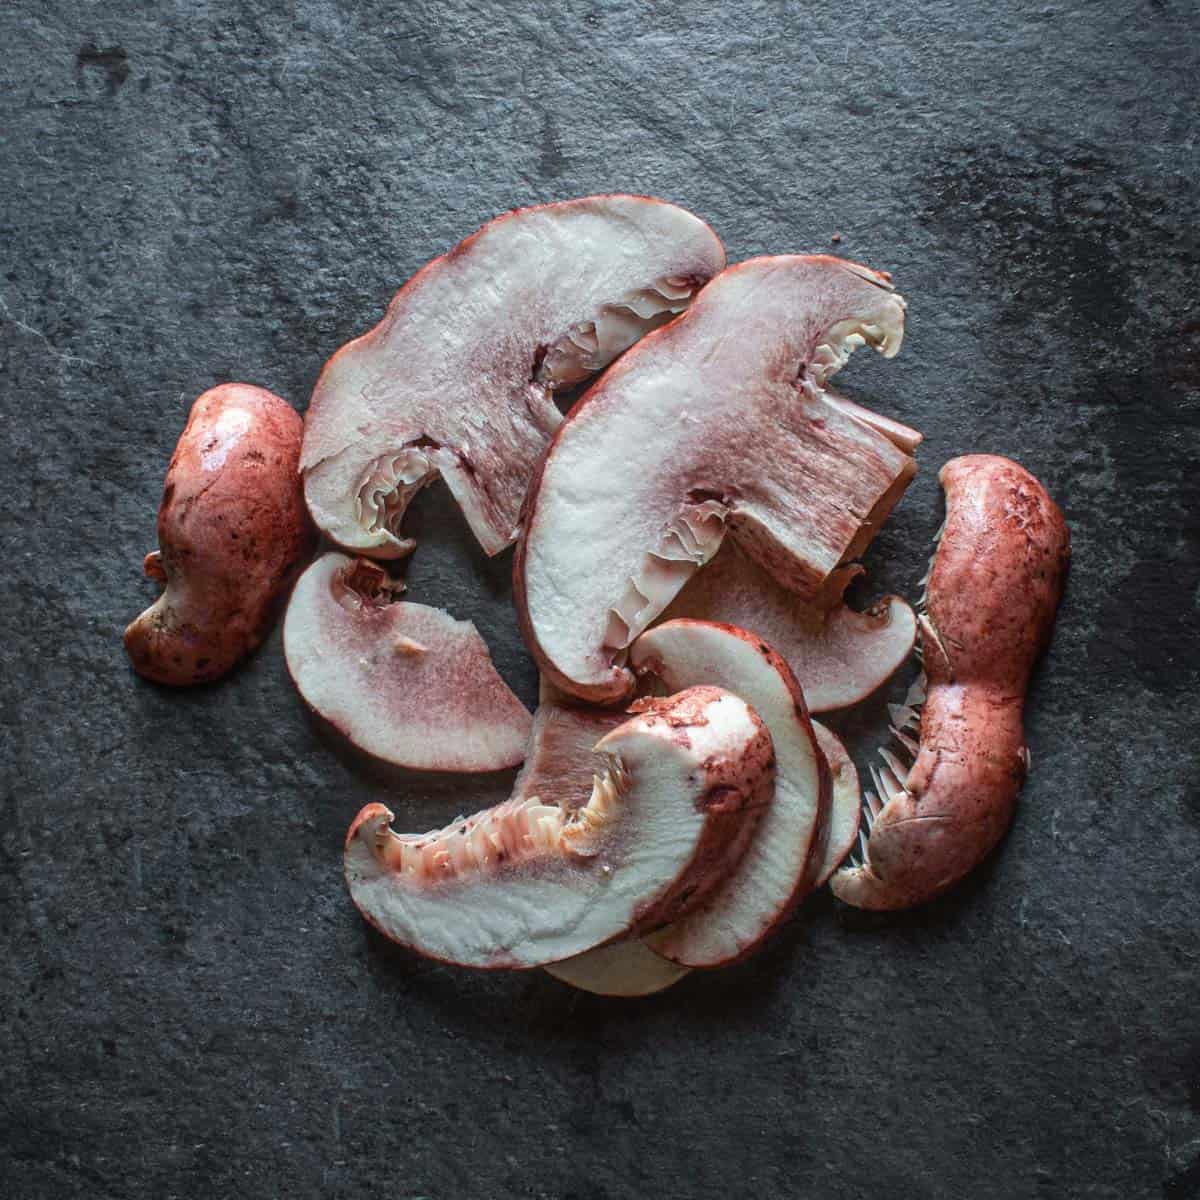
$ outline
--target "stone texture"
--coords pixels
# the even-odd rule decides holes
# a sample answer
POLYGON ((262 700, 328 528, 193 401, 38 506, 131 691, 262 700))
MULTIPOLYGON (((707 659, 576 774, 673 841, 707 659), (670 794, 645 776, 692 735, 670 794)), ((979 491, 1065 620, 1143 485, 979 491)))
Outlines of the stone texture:
MULTIPOLYGON (((0 290, 0 580, 0 772, 0 1193, 7 1197, 520 1197, 598 1200, 650 1196, 1165 1197, 1200 1197, 1200 792, 1190 774, 1197 737, 1200 331, 1194 107, 1200 40, 1194 6, 1176 0, 1002 5, 731 4, 220 2, 108 5, 17 0, 0 10, 0 240, 7 250, 0 290), (375 321, 395 288, 426 260, 505 207, 614 188, 661 194, 706 215, 737 259, 763 252, 830 248, 892 271, 912 306, 908 345, 894 363, 856 359, 842 379, 848 393, 927 430, 922 474, 870 554, 871 588, 914 589, 940 516, 935 470, 951 454, 980 449, 1014 455, 1045 480, 1073 524, 1075 572, 1029 711, 1034 768, 1011 836, 985 870, 940 903, 901 918, 856 915, 821 895, 760 958, 642 1003, 601 1002, 543 976, 461 974, 399 953, 363 928, 338 877, 340 838, 359 804, 385 798, 416 828, 505 793, 509 781, 401 779, 349 758, 307 719, 284 671, 277 638, 226 684, 182 695, 146 686, 126 666, 120 630, 154 593, 140 575, 167 460, 194 396, 223 379, 261 383, 302 407, 327 354, 375 321)), ((506 676, 530 703, 536 686, 509 608, 508 557, 487 563, 437 489, 417 505, 410 595, 477 620, 506 676)), ((880 704, 841 723, 867 745, 880 704)))

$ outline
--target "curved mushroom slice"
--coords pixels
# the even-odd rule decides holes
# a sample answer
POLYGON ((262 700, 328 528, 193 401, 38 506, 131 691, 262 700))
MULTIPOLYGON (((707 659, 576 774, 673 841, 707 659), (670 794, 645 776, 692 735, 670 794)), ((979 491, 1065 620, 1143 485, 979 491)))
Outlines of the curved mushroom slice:
POLYGON ((814 721, 812 727, 830 770, 832 781, 829 827, 824 856, 813 885, 814 889, 824 885, 853 849, 860 830, 862 807, 862 793, 857 769, 839 738, 823 725, 814 721))
MULTIPOLYGON (((556 804, 572 810, 586 804, 594 784, 592 748, 603 736, 630 718, 619 710, 568 706, 544 678, 541 682, 541 702, 537 711, 524 765, 514 787, 514 795, 523 798, 538 797, 542 803, 556 804)), ((635 940, 609 944, 545 967, 557 979, 580 989, 602 995, 630 997, 660 992, 688 973, 688 969, 668 962, 635 940)))
POLYGON ((799 685, 784 661, 761 640, 741 629, 704 622, 677 620, 643 634, 632 647, 630 662, 640 677, 652 677, 671 691, 705 682, 724 686, 751 704, 771 732, 776 758, 775 798, 739 867, 690 916, 648 937, 648 946, 680 965, 703 967, 721 966, 744 957, 781 924, 812 886, 824 861, 831 786, 830 773, 816 739, 799 685))
POLYGON ((355 819, 346 838, 345 875, 353 900, 368 921, 392 940, 436 959, 479 968, 525 968, 548 964, 679 917, 700 902, 738 861, 772 795, 774 779, 772 740, 760 718, 744 701, 717 688, 703 687, 653 702, 606 735, 595 748, 603 763, 586 804, 573 808, 517 793, 504 804, 424 835, 396 835, 388 828, 393 815, 380 804, 367 805, 355 819))
POLYGON ((408 768, 436 771, 481 772, 507 768, 522 762, 532 717, 500 677, 473 623, 457 620, 441 609, 395 599, 403 587, 375 563, 329 552, 308 568, 294 589, 284 621, 283 640, 288 670, 305 701, 360 749, 383 760, 408 768))
POLYGON ((667 609, 663 619, 688 618, 729 623, 757 634, 783 656, 802 683, 810 712, 819 713, 850 706, 876 691, 907 660, 916 639, 916 616, 909 604, 897 596, 886 596, 861 613, 847 607, 840 594, 861 568, 843 568, 835 573, 821 603, 805 603, 781 586, 732 542, 723 546, 712 561, 697 572, 667 609))
POLYGON ((724 249, 708 226, 682 208, 650 198, 611 194, 522 209, 497 218, 419 272, 396 294, 379 326, 341 348, 323 368, 306 417, 301 462, 309 508, 318 526, 338 544, 377 557, 399 557, 413 547, 398 531, 409 499, 440 472, 486 553, 495 554, 514 541, 521 504, 540 455, 561 419, 552 394, 601 369, 645 333, 686 308, 695 290, 724 266, 724 249))
POLYGON ((751 260, 724 272, 704 289, 684 316, 641 342, 576 405, 557 434, 530 493, 515 569, 516 596, 527 641, 556 686, 584 699, 605 702, 623 697, 633 684, 622 664, 629 644, 662 612, 698 567, 714 556, 727 530, 767 572, 802 599, 818 596, 837 566, 860 555, 909 482, 916 464, 895 442, 827 396, 824 383, 858 345, 869 344, 891 357, 901 343, 904 305, 886 276, 835 258, 791 256, 751 260))
POLYGON ((581 990, 604 996, 631 998, 652 995, 669 988, 690 973, 691 969, 668 960, 652 950, 642 941, 634 940, 603 946, 567 960, 548 965, 546 971, 562 982, 581 990))
MULTIPOLYGON (((691 968, 670 961, 651 950, 645 941, 634 940, 611 944, 547 967, 547 971, 563 982, 582 990, 608 996, 630 998, 654 994, 671 986, 690 972, 691 968)), ((857 771, 840 740, 823 725, 813 720, 812 727, 830 769, 832 784, 829 826, 826 848, 813 887, 821 887, 853 848, 860 828, 862 798, 857 771)))

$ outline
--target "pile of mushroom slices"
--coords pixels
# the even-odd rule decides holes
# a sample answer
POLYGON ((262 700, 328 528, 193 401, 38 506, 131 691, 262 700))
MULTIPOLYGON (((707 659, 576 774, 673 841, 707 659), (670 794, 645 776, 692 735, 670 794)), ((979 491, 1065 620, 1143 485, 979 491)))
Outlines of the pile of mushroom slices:
POLYGON ((920 433, 831 392, 828 381, 859 345, 894 356, 902 340, 905 305, 886 274, 830 256, 767 256, 726 268, 722 243, 698 217, 661 200, 611 194, 514 211, 489 223, 403 286, 377 327, 341 348, 323 369, 302 427, 284 400, 247 385, 224 385, 200 397, 171 462, 148 572, 167 588, 125 635, 135 669, 160 683, 189 684, 219 677, 260 642, 319 531, 333 544, 294 584, 283 627, 286 663, 305 702, 362 750, 405 768, 481 773, 524 765, 506 802, 423 835, 396 834, 387 808, 370 804, 355 817, 345 843, 346 883, 363 916, 390 939, 444 962, 479 968, 545 968, 570 985, 610 995, 643 995, 750 954, 843 862, 860 832, 859 778, 841 743, 809 715, 851 706, 879 688, 910 655, 919 625, 929 671, 930 719, 921 729, 922 681, 893 712, 898 749, 916 758, 910 771, 888 750, 867 801, 863 860, 837 872, 833 890, 849 903, 880 909, 922 902, 959 880, 1003 835, 1027 764, 1020 701, 1060 599, 1070 542, 1061 515, 1037 480, 1009 460, 973 455, 943 469, 949 510, 921 617, 894 595, 859 613, 843 601, 865 549, 913 477, 920 433), (515 544, 514 593, 522 632, 542 674, 541 704, 532 716, 501 679, 476 628, 440 608, 399 598, 405 587, 382 564, 414 550, 401 525, 410 498, 440 476, 488 555, 515 544), (555 395, 598 377, 563 416, 555 395))
POLYGON ((300 461, 308 507, 320 530, 343 550, 321 556, 296 584, 283 628, 287 664, 305 700, 361 748, 406 768, 483 772, 525 763, 506 802, 423 835, 393 833, 391 811, 372 804, 353 821, 344 850, 347 884, 363 916, 390 939, 441 961, 479 968, 547 968, 561 980, 605 995, 658 992, 694 968, 728 965, 749 955, 845 857, 860 830, 858 774, 839 741, 808 715, 853 704, 878 688, 910 655, 917 627, 913 609, 894 596, 858 613, 842 601, 864 549, 913 476, 919 433, 829 392, 826 382, 858 345, 894 355, 902 338, 904 305, 887 276, 833 257, 759 258, 725 270, 722 244, 700 219, 660 200, 608 195, 514 212, 492 222, 404 286, 377 327, 340 350, 322 372, 307 415, 300 461), (488 554, 517 542, 514 589, 522 631, 543 675, 542 703, 531 717, 497 674, 477 630, 442 610, 397 597, 398 586, 377 562, 411 552, 401 521, 412 494, 440 475, 488 554), (602 373, 563 417, 554 393, 602 373))

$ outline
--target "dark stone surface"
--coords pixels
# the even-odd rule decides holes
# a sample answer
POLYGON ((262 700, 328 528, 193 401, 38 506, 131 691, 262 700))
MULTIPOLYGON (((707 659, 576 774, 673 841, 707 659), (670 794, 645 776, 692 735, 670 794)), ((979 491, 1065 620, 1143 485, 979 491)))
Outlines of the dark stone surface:
MULTIPOLYGON (((1200 1197, 1200 791, 1195 781, 1200 393, 1195 113, 1200 22, 1185 1, 971 5, 476 3, 24 3, 0 9, 0 318, 3 788, 0 848, 0 1192, 4 1197, 513 1197, 778 1196, 946 1198, 1200 1197), (873 587, 914 587, 939 518, 936 467, 963 450, 1011 453, 1044 479, 1073 524, 1075 573, 1028 715, 1034 767, 1012 835, 984 871, 943 901, 908 917, 863 917, 818 896, 761 957, 641 1004, 575 995, 542 974, 478 977, 414 960, 364 930, 339 880, 339 842, 360 803, 385 798, 416 828, 505 793, 507 782, 396 780, 343 756, 306 718, 284 672, 277 639, 224 686, 178 695, 143 684, 126 667, 119 632, 154 592, 141 575, 166 462, 193 397, 220 380, 256 381, 303 405, 327 354, 375 321, 395 288, 424 261, 509 206, 615 188, 667 195, 709 218, 736 260, 758 252, 830 248, 892 271, 911 304, 908 344, 895 363, 857 358, 842 378, 847 392, 926 430, 922 474, 872 552, 873 587)), ((532 701, 534 681, 508 607, 508 557, 487 565, 437 490, 419 505, 411 594, 477 619, 506 675, 532 701)))

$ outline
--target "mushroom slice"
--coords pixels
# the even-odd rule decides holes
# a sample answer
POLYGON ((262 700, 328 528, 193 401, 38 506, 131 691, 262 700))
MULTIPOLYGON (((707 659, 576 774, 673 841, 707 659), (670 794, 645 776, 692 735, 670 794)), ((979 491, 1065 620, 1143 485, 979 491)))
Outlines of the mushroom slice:
POLYGON ((485 551, 494 555, 514 540, 523 498, 539 458, 561 419, 552 394, 600 370, 644 334, 686 308, 695 290, 722 268, 725 254, 717 237, 699 218, 672 204, 644 197, 611 194, 516 210, 497 218, 416 274, 395 296, 377 327, 344 346, 325 364, 306 417, 301 459, 307 503, 317 525, 340 546, 376 557, 399 557, 413 548, 399 528, 411 495, 440 473, 485 551))
POLYGON ((812 725, 817 741, 829 767, 832 780, 830 819, 824 855, 814 883, 814 888, 823 886, 854 848, 860 828, 862 805, 862 794, 857 770, 840 739, 821 723, 814 721, 812 725))
POLYGON ((530 492, 515 568, 516 596, 527 640, 544 672, 562 689, 583 699, 606 703, 628 695, 634 681, 624 665, 628 648, 664 609, 696 570, 715 555, 727 531, 777 581, 804 600, 819 597, 838 566, 859 557, 915 473, 915 462, 894 440, 826 394, 825 383, 856 347, 867 343, 889 357, 901 346, 904 306, 887 276, 836 258, 789 256, 751 260, 725 271, 709 284, 680 319, 640 342, 574 406, 553 442, 530 492))
POLYGON ((657 954, 641 941, 635 940, 607 945, 546 967, 546 971, 561 981, 581 990, 604 996, 631 998, 655 994, 669 988, 691 972, 689 968, 672 962, 657 954))
POLYGON ((434 771, 481 772, 504 769, 522 762, 532 717, 497 673, 482 639, 471 622, 456 620, 443 610, 395 599, 402 587, 376 563, 328 552, 307 569, 294 589, 284 621, 283 640, 288 669, 305 702, 362 751, 403 767, 434 771))
MULTIPOLYGON (((542 694, 524 764, 513 793, 522 797, 538 796, 543 801, 574 809, 586 803, 594 782, 591 749, 599 739, 629 718, 619 710, 569 706, 544 679, 542 694)), ((652 994, 667 988, 688 973, 688 969, 670 963, 635 940, 606 945, 545 967, 547 971, 561 981, 579 989, 603 995, 629 997, 652 994)))
POLYGON ((750 703, 770 729, 776 756, 775 798, 739 867, 689 916, 647 938, 647 944, 662 956, 687 967, 712 967, 731 963, 749 954, 790 915, 796 904, 811 889, 824 862, 831 787, 830 774, 809 719, 799 684, 783 659, 757 637, 743 630, 707 622, 674 620, 641 636, 632 648, 630 663, 641 677, 651 677, 670 691, 704 682, 724 686, 750 703))
POLYGON ((517 792, 503 804, 424 835, 397 835, 390 830, 392 814, 380 804, 367 805, 356 817, 347 835, 344 864, 350 895, 366 919, 390 939, 435 959, 477 968, 527 968, 549 964, 678 918, 703 900, 738 861, 772 795, 774 778, 772 739, 761 719, 742 699, 716 688, 701 686, 664 699, 641 702, 639 711, 601 739, 595 748, 600 763, 588 801, 577 808, 517 792))
MULTIPOLYGON (((651 950, 645 941, 636 940, 615 943, 547 967, 547 971, 563 982, 582 990, 602 995, 629 998, 650 995, 666 989, 690 973, 691 968, 672 962, 651 950)), ((814 720, 812 727, 831 771, 832 785, 828 839, 814 887, 822 886, 854 847, 860 826, 861 794, 857 771, 840 740, 824 726, 814 720)))
POLYGON ((916 638, 916 616, 909 603, 894 595, 885 596, 862 613, 850 609, 842 599, 842 591, 862 568, 839 568, 818 603, 800 601, 731 541, 722 547, 713 560, 695 574, 665 612, 664 620, 682 617, 733 624, 759 635, 786 660, 802 683, 810 712, 819 713, 850 706, 876 691, 908 659, 916 638))

